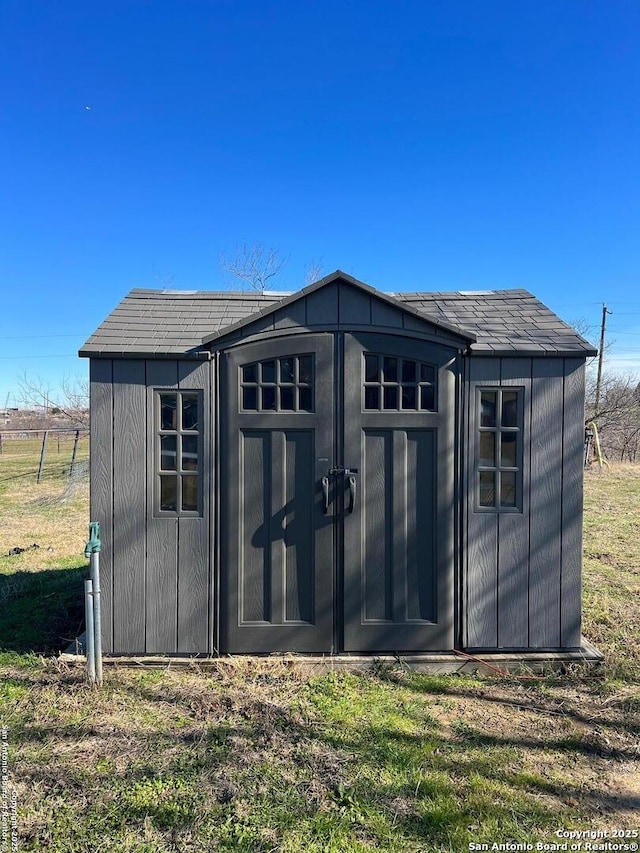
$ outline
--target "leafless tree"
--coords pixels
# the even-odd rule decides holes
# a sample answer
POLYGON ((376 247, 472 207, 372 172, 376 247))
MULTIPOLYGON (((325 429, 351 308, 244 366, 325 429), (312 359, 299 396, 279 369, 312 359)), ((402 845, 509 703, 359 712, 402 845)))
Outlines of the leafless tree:
POLYGON ((89 381, 84 379, 64 377, 59 389, 55 390, 38 376, 32 377, 24 373, 18 384, 18 399, 26 407, 42 412, 45 417, 54 416, 60 417, 71 426, 89 427, 89 381))
POLYGON ((320 279, 323 271, 323 265, 322 258, 317 259, 312 259, 306 267, 305 270, 305 286, 311 285, 320 279))
POLYGON ((283 258, 276 249, 270 248, 261 243, 239 245, 232 257, 221 256, 220 261, 221 267, 227 272, 247 284, 256 291, 262 292, 266 290, 268 282, 279 274, 288 262, 289 258, 283 258))
POLYGON ((596 377, 589 374, 587 378, 587 398, 586 415, 587 421, 595 421, 600 435, 601 444, 607 457, 611 460, 635 462, 640 461, 640 377, 631 371, 624 374, 605 374, 602 379, 598 412, 595 411, 595 395, 596 377))
MULTIPOLYGON (((598 348, 599 344, 598 338, 599 332, 599 328, 590 324, 587 319, 583 317, 569 321, 569 325, 574 329, 586 340, 594 346, 594 348, 598 348)), ((587 370, 595 368, 597 364, 598 356, 594 356, 587 359, 587 370)), ((612 342, 605 343, 605 354, 611 349, 612 342)))

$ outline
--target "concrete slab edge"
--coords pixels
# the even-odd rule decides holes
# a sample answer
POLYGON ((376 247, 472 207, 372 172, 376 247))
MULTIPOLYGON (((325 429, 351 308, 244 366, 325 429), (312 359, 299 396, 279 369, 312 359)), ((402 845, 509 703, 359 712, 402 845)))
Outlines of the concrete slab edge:
MULTIPOLYGON (((203 656, 123 655, 106 655, 103 660, 105 667, 116 667, 162 669, 223 670, 242 669, 251 663, 260 668, 278 667, 311 675, 334 671, 364 671, 388 667, 434 674, 476 673, 493 675, 519 672, 541 674, 567 671, 576 666, 598 670, 604 666, 604 657, 601 652, 583 637, 580 649, 555 651, 493 652, 468 653, 456 651, 422 654, 339 655, 335 656, 292 654, 203 656)), ((75 651, 78 647, 83 651, 80 637, 67 651, 59 656, 59 660, 69 664, 85 665, 85 655, 75 651)))

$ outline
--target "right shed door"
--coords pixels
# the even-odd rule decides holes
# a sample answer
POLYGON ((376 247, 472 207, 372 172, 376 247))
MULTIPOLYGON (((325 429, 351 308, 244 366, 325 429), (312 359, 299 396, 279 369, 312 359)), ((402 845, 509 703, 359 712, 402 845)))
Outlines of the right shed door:
POLYGON ((345 334, 344 361, 344 467, 358 470, 350 485, 346 474, 342 509, 343 527, 343 649, 348 652, 398 652, 451 649, 454 644, 454 565, 455 491, 454 487, 456 350, 393 335, 345 334))

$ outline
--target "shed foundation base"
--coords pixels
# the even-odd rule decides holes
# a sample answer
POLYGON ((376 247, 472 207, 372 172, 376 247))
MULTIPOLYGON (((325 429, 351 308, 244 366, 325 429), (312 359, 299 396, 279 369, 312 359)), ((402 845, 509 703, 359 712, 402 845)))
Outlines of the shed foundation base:
MULTIPOLYGON (((354 672, 390 667, 433 674, 472 673, 491 675, 514 673, 550 674, 567 671, 576 666, 597 670, 604 666, 604 658, 601 652, 583 637, 580 649, 550 651, 486 652, 470 653, 457 651, 392 655, 302 655, 292 654, 204 656, 120 655, 106 655, 103 659, 104 666, 113 667, 172 668, 241 670, 249 664, 262 668, 277 667, 308 675, 322 674, 331 671, 345 671, 354 672)), ((83 635, 60 656, 60 660, 69 663, 85 664, 83 635)))

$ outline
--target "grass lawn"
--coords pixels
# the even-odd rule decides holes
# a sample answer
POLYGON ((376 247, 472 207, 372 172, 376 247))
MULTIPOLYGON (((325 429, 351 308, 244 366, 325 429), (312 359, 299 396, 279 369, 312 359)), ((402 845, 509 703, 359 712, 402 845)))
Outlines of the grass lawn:
POLYGON ((558 842, 557 829, 640 829, 640 470, 629 466, 586 476, 584 633, 606 654, 606 676, 597 678, 578 670, 557 679, 433 677, 388 667, 361 674, 329 674, 308 679, 290 672, 278 660, 248 661, 239 658, 206 671, 108 668, 102 691, 87 688, 82 669, 60 663, 53 654, 76 632, 81 619, 82 553, 88 523, 86 487, 61 488, 14 485, 0 493, 0 722, 7 727, 10 785, 17 792, 20 850, 88 853, 92 851, 305 851, 321 853, 372 851, 467 851, 471 842, 558 842), (8 557, 10 548, 40 545, 8 557))

